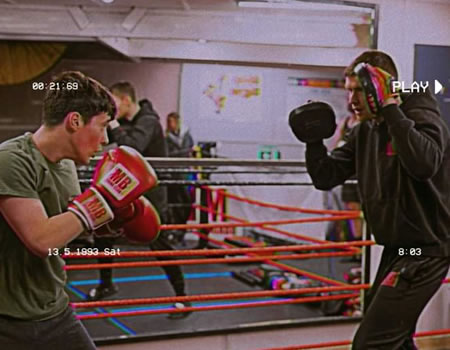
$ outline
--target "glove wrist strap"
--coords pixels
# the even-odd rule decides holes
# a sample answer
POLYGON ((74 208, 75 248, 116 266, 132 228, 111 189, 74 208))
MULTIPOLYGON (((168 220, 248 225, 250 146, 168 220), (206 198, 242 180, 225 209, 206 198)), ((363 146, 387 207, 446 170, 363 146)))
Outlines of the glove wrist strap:
POLYGON ((113 220, 114 216, 113 212, 104 198, 93 186, 74 199, 67 209, 77 215, 85 227, 89 232, 95 230, 101 226, 113 220))

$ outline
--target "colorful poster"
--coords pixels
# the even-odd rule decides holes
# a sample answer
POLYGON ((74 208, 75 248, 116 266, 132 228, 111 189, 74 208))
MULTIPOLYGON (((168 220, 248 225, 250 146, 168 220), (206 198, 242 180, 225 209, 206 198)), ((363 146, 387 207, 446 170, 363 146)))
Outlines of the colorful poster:
POLYGON ((227 73, 215 71, 205 71, 201 73, 200 81, 201 97, 199 113, 201 118, 215 118, 220 120, 236 122, 244 122, 260 120, 262 111, 262 76, 258 74, 244 73, 240 74, 231 72, 227 73))
POLYGON ((286 115, 289 115, 291 110, 310 101, 322 101, 331 105, 335 112, 337 119, 338 119, 348 116, 347 103, 348 93, 343 87, 343 82, 339 80, 327 79, 304 79, 306 78, 289 77, 287 86, 286 107, 286 115))

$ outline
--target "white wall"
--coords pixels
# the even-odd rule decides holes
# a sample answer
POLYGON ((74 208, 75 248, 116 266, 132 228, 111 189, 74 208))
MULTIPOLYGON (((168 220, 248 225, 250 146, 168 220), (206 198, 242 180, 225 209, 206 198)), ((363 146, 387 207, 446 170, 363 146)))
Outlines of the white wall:
POLYGON ((435 1, 431 0, 365 0, 366 3, 380 4, 379 21, 379 27, 378 48, 391 54, 398 66, 401 79, 404 79, 409 86, 413 79, 414 59, 414 44, 439 45, 450 46, 450 1, 444 0, 435 1))
POLYGON ((307 102, 308 99, 325 101, 333 105, 338 117, 343 117, 347 115, 345 91, 341 89, 331 88, 321 88, 290 86, 289 78, 303 78, 340 80, 343 76, 343 68, 307 67, 300 69, 272 68, 210 64, 183 64, 180 90, 180 110, 185 122, 190 128, 192 134, 197 141, 220 141, 217 153, 226 157, 241 158, 256 158, 257 150, 254 146, 271 144, 288 147, 282 151, 282 159, 298 159, 299 155, 292 146, 302 147, 288 127, 288 117, 290 110, 307 102), (258 87, 261 91, 259 95, 246 98, 240 96, 236 97, 229 91, 233 88, 245 88, 247 87, 258 87), (223 110, 219 113, 212 100, 205 95, 208 85, 214 85, 216 99, 219 95, 225 98, 223 110), (261 80, 258 85, 233 84, 232 80, 237 77, 241 78, 257 77, 261 80), (219 83, 219 78, 225 77, 223 84, 219 83))

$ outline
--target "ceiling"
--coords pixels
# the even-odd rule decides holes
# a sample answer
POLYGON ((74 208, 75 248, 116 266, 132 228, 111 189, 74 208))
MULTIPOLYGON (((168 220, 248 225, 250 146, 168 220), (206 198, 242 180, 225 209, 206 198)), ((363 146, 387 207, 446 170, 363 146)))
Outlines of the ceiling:
POLYGON ((164 9, 173 10, 233 10, 238 9, 235 0, 114 0, 111 4, 107 4, 100 0, 0 0, 0 4, 27 5, 47 5, 70 6, 97 6, 106 8, 131 7, 135 7, 151 9, 166 10, 164 9))
POLYGON ((243 8, 238 6, 236 0, 115 0, 110 4, 97 0, 0 0, 0 40, 18 40, 60 42, 71 43, 65 57, 72 58, 135 60, 141 58, 183 60, 200 60, 249 63, 260 62, 267 64, 321 65, 325 64, 340 66, 351 57, 370 45, 370 29, 375 12, 373 8, 354 6, 355 2, 319 1, 307 0, 287 2, 283 0, 266 0, 266 2, 281 2, 285 5, 295 4, 296 8, 243 8))
MULTIPOLYGON (((113 2, 109 4, 104 3, 102 0, 0 0, 0 4, 33 5, 48 5, 71 6, 92 6, 115 7, 136 7, 160 9, 190 9, 197 10, 201 9, 218 10, 232 10, 237 8, 236 0, 113 0, 113 2)), ((408 0, 406 1, 444 3, 448 3, 448 0, 408 0)), ((370 0, 357 0, 352 3, 376 3, 382 1, 370 0)), ((335 4, 340 2, 332 0, 328 1, 324 0, 319 2, 335 4)), ((343 3, 351 3, 347 1, 340 1, 343 3)))

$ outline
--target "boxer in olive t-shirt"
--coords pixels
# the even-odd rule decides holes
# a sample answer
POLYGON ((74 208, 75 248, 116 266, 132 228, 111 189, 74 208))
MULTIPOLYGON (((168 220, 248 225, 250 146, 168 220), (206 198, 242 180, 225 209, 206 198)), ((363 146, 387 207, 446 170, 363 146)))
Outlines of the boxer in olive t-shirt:
POLYGON ((63 72, 52 80, 56 86, 65 86, 71 89, 47 90, 43 105, 43 125, 35 132, 26 134, 4 142, 0 146, 0 349, 15 350, 94 350, 95 345, 69 305, 69 299, 64 290, 66 279, 63 259, 58 255, 64 253, 64 247, 86 229, 85 224, 76 213, 67 210, 69 201, 80 192, 74 163, 88 164, 90 158, 108 141, 106 131, 107 124, 116 114, 115 103, 109 91, 98 82, 78 72, 63 72))

